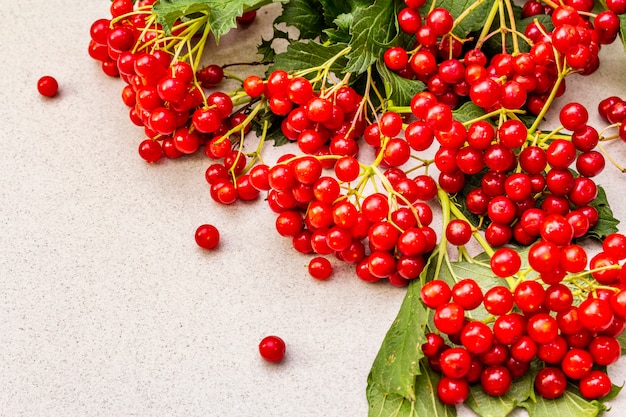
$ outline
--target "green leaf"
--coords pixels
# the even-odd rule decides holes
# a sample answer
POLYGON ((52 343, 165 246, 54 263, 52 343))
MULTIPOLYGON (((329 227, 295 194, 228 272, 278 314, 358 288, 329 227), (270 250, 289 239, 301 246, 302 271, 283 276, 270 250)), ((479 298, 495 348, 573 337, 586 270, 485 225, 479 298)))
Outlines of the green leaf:
POLYGON ((283 10, 280 16, 275 19, 275 23, 284 23, 299 30, 299 39, 313 39, 319 36, 326 27, 323 13, 322 6, 319 0, 291 0, 283 6, 283 10))
MULTIPOLYGON (((287 71, 307 70, 312 68, 319 67, 335 57, 347 48, 346 44, 337 43, 339 44, 323 45, 314 41, 298 41, 289 45, 286 52, 276 55, 274 61, 274 66, 268 69, 268 73, 276 69, 281 69, 287 71)), ((332 63, 330 68, 332 72, 341 73, 346 63, 346 58, 341 56, 332 63)))
POLYGON ((506 416, 516 408, 524 401, 528 400, 533 392, 533 386, 534 376, 530 371, 526 374, 513 382, 509 391, 503 395, 498 397, 488 396, 479 384, 471 387, 469 396, 466 403, 472 410, 482 417, 499 417, 506 416))
POLYGON ((607 408, 601 402, 597 401, 589 401, 581 397, 575 388, 570 385, 563 395, 556 399, 546 399, 539 395, 532 399, 528 399, 519 405, 526 409, 530 417, 545 417, 549 416, 568 417, 596 417, 607 408))
POLYGON ((208 14, 208 23, 217 43, 222 35, 226 34, 231 29, 236 27, 236 18, 242 15, 245 11, 258 9, 258 8, 271 2, 281 2, 285 0, 175 0, 158 0, 153 6, 152 10, 157 17, 157 21, 163 25, 164 29, 167 33, 171 33, 173 27, 177 20, 190 18, 199 13, 208 14))
POLYGON ((459 121, 463 123, 467 122, 485 115, 485 110, 475 104, 471 101, 467 101, 453 111, 454 118, 459 121))
POLYGON ((415 387, 416 399, 412 402, 398 394, 386 393, 377 384, 373 383, 370 376, 366 393, 369 405, 369 417, 456 417, 456 408, 450 406, 446 406, 437 399, 436 388, 440 377, 426 366, 424 366, 423 372, 415 378, 415 387))
POLYGON ((396 3, 392 0, 376 0, 374 4, 369 7, 357 9, 354 13, 353 23, 351 30, 352 39, 350 43, 351 50, 348 56, 347 72, 352 72, 361 73, 365 71, 381 57, 386 49, 391 45, 398 34, 396 14, 396 3))
POLYGON ((329 25, 334 22, 337 17, 343 14, 351 14, 355 9, 367 7, 372 4, 370 0, 346 0, 342 1, 330 0, 319 0, 322 5, 325 21, 327 25, 329 25))
POLYGON ((617 226, 620 222, 614 216, 609 204, 605 191, 601 186, 598 186, 598 193, 595 199, 591 203, 590 205, 596 208, 598 212, 598 221, 594 228, 590 230, 586 236, 592 237, 601 240, 610 234, 618 232, 617 226))
POLYGON ((162 25, 167 34, 171 34, 173 26, 174 26, 177 20, 192 16, 198 13, 210 14, 210 6, 205 2, 193 0, 181 0, 177 1, 173 0, 159 0, 153 4, 152 11, 156 16, 157 21, 162 25))
POLYGON ((415 280, 410 284, 397 316, 387 333, 372 366, 371 375, 371 382, 379 386, 383 392, 397 394, 412 401, 416 399, 415 384, 415 376, 420 373, 419 360, 424 356, 420 346, 426 341, 424 330, 428 319, 428 314, 420 299, 421 284, 420 280, 415 280))
POLYGON ((333 22, 336 28, 329 28, 323 31, 328 41, 334 43, 349 43, 351 38, 350 33, 350 28, 353 23, 353 14, 340 14, 333 22))
POLYGON ((416 80, 411 80, 404 78, 389 70, 385 64, 380 59, 377 63, 377 69, 385 84, 386 97, 395 105, 400 106, 409 106, 412 98, 416 93, 425 90, 426 86, 423 82, 416 80))
POLYGON ((289 34, 286 32, 280 30, 274 26, 273 35, 271 39, 267 40, 263 39, 260 45, 258 45, 257 50, 258 53, 263 56, 261 62, 265 63, 269 63, 273 61, 276 55, 276 53, 272 45, 275 39, 289 39, 289 34))

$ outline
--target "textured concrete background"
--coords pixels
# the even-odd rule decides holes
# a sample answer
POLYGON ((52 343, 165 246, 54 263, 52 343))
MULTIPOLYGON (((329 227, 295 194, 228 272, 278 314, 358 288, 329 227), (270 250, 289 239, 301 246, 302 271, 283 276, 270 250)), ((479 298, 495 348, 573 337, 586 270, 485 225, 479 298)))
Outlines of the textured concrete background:
MULTIPOLYGON (((3 53, 0 87, 3 96, 0 167, 0 416, 221 416, 288 416, 361 417, 367 415, 365 395, 366 378, 380 343, 398 311, 404 291, 387 285, 373 285, 358 281, 350 268, 339 266, 330 280, 321 283, 310 278, 305 268, 309 258, 298 254, 274 230, 274 216, 263 201, 223 207, 211 202, 203 174, 209 162, 203 155, 149 166, 139 159, 136 149, 143 132, 131 124, 120 96, 123 82, 106 77, 86 53, 91 22, 108 14, 109 1, 27 0, 2 4, 0 32, 3 53), (262 361, 257 352, 258 341, 268 333, 284 337, 288 352, 285 362, 275 366, 262 361), (199 249, 192 238, 197 225, 214 223, 223 234, 220 248, 210 254, 199 249), (45 73, 57 77, 61 94, 52 100, 37 95, 36 80, 45 73)), ((617 45, 602 51, 603 68, 591 78, 573 80, 567 93, 593 109, 605 95, 626 95, 623 73, 626 56, 617 45)), ((245 31, 226 36, 222 46, 230 49, 208 54, 219 65, 236 54, 247 61, 263 34, 270 36, 273 10, 261 12, 257 21, 245 31)), ((623 178, 610 166, 600 178, 617 216, 626 219, 623 178)), ((626 164, 626 147, 616 143, 609 146, 616 158, 626 164)), ((617 384, 622 384, 626 371, 623 363, 611 369, 617 384)), ((268 148, 265 157, 271 164, 283 150, 268 148)), ((616 417, 626 402, 626 394, 614 402, 616 417)))

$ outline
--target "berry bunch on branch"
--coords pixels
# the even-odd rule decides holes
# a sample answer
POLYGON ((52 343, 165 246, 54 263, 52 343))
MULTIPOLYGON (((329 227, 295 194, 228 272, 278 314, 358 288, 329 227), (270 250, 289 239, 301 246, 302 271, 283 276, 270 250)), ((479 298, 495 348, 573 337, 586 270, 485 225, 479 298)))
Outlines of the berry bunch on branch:
MULTIPOLYGON (((310 255, 309 274, 320 281, 331 277, 334 262, 353 264, 359 280, 408 287, 406 298, 372 367, 366 392, 372 415, 423 416, 455 413, 453 405, 465 402, 479 415, 504 415, 521 406, 532 416, 563 415, 560 408, 581 409, 590 417, 606 409, 603 402, 618 394, 605 369, 621 357, 621 336, 626 324, 626 236, 620 233, 603 188, 595 180, 609 162, 623 170, 603 145, 614 139, 626 140, 626 104, 615 95, 600 101, 597 111, 611 125, 599 130, 589 123, 589 110, 577 102, 561 102, 569 77, 592 77, 601 64, 601 48, 623 36, 624 0, 615 0, 598 5, 589 0, 527 1, 520 6, 508 0, 391 0, 332 2, 321 0, 284 1, 271 38, 261 42, 258 49, 264 74, 233 74, 229 65, 206 64, 202 54, 207 43, 254 21, 256 10, 273 2, 261 0, 175 0, 132 3, 128 0, 113 0, 110 17, 93 23, 89 51, 105 73, 125 81, 122 93, 131 121, 145 131, 138 153, 148 163, 204 152, 209 161, 205 176, 213 201, 227 205, 263 197, 275 215, 276 230, 300 253, 310 255), (285 146, 283 154, 273 163, 263 159, 266 143, 285 146), (558 127, 545 130, 543 121, 551 108, 558 109, 558 127), (224 77, 237 82, 233 91, 221 91, 224 77), (443 229, 435 230, 433 217, 440 212, 443 229), (273 49, 277 38, 287 43, 285 51, 273 49), (429 387, 434 387, 439 401, 431 402, 429 387), (600 240, 599 249, 590 249, 590 239, 600 240), (284 23, 296 31, 283 32, 284 23)), ((207 249, 217 246, 217 232, 204 225, 197 244, 207 249)))

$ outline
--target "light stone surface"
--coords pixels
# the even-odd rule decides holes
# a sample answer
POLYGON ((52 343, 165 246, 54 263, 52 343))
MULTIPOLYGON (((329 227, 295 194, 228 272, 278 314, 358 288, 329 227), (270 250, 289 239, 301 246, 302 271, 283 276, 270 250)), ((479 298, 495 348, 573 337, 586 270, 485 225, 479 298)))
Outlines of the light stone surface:
MULTIPOLYGON (((105 76, 87 54, 90 24, 108 13, 109 1, 26 0, 2 3, 0 33, 3 45, 0 84, 3 100, 0 169, 0 417, 71 416, 211 416, 228 417, 253 416, 366 417, 365 382, 376 352, 402 301, 404 290, 385 285, 372 285, 359 281, 348 266, 338 265, 333 277, 324 283, 311 279, 306 270, 308 257, 294 253, 289 242, 274 232, 274 215, 263 201, 223 207, 210 201, 204 171, 210 162, 203 156, 148 165, 136 155, 143 131, 132 125, 120 97, 122 81, 105 76), (286 361, 277 365, 262 361, 256 345, 267 334, 279 335, 288 343, 286 361), (205 222, 218 226, 222 239, 219 249, 210 253, 198 249, 193 239, 195 228, 205 222), (52 100, 37 95, 36 81, 45 73, 57 77, 61 93, 52 100)), ((602 50, 602 67, 593 77, 572 79, 566 94, 593 109, 605 95, 626 95, 623 73, 626 56, 617 44, 602 50)), ((223 50, 207 53, 207 58, 219 64, 232 60, 250 60, 262 35, 269 36, 272 11, 263 11, 251 28, 222 38, 223 50)), ((623 178, 610 165, 599 178, 618 218, 626 218, 623 178)), ((626 146, 617 142, 607 146, 616 160, 626 163, 626 146)), ((617 384, 622 385, 626 372, 623 363, 610 368, 617 384)), ((609 416, 622 415, 626 394, 615 400, 609 416)), ((283 150, 269 147, 265 156, 271 164, 283 150)), ((460 416, 472 415, 462 408, 460 416)))

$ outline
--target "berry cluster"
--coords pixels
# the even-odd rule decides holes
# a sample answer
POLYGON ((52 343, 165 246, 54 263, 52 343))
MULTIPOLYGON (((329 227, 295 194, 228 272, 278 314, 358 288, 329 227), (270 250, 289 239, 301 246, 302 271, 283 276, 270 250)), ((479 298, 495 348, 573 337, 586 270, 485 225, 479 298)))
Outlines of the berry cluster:
MULTIPOLYGON (((610 393, 612 386, 610 378, 601 368, 615 363, 621 355, 621 348, 617 338, 626 328, 626 290, 619 287, 626 282, 619 261, 626 259, 626 235, 612 234, 605 240, 602 251, 591 263, 591 276, 608 287, 594 290, 578 305, 574 304, 575 298, 570 286, 559 280, 523 280, 512 290, 507 286, 495 286, 483 293, 481 287, 471 278, 459 280, 451 288, 446 281, 436 279, 428 282, 421 288, 421 296, 425 305, 434 310, 433 320, 438 333, 429 333, 422 349, 431 368, 442 374, 437 390, 440 400, 446 404, 456 404, 466 400, 471 384, 479 384, 487 395, 499 396, 507 392, 514 381, 531 371, 531 361, 538 360, 545 365, 534 375, 537 393, 547 398, 557 398, 563 394, 569 381, 576 382, 582 395, 590 400, 604 397, 610 393), (479 307, 484 308, 493 318, 488 322, 470 319, 466 314, 479 307)), ((573 278, 566 283, 582 287, 581 282, 573 278)))
POLYGON ((622 141, 626 141, 626 125, 624 122, 626 119, 626 101, 617 96, 610 96, 600 101, 598 105, 598 112, 602 119, 611 124, 618 126, 618 136, 622 141))
MULTIPOLYGON (((208 89, 220 83, 224 77, 223 69, 215 64, 198 69, 199 54, 194 55, 191 51, 183 55, 186 39, 193 38, 202 26, 181 24, 176 34, 181 39, 173 50, 163 29, 150 12, 153 1, 143 1, 134 6, 131 0, 114 0, 110 7, 111 19, 103 18, 94 22, 90 29, 91 40, 89 46, 89 53, 92 58, 101 62, 102 71, 109 76, 120 77, 126 82, 121 94, 123 102, 129 107, 129 117, 133 124, 144 128, 146 139, 139 144, 139 155, 148 162, 156 162, 164 156, 172 159, 197 152, 202 146, 233 128, 242 129, 243 114, 233 111, 234 103, 230 96, 220 91, 209 93, 208 89)), ((255 17, 253 12, 240 21, 244 24, 255 17)))
MULTIPOLYGON (((234 92, 209 91, 224 79, 223 67, 211 65, 198 69, 207 24, 201 16, 174 26, 174 43, 150 12, 150 2, 140 2, 135 8, 129 0, 113 0, 110 19, 95 21, 91 28, 90 56, 102 62, 103 71, 126 81, 122 96, 134 124, 143 127, 147 138, 139 146, 139 155, 148 162, 195 153, 202 148, 211 162, 204 174, 213 200, 226 205, 255 199, 263 194, 276 217, 275 228, 299 253, 312 255, 307 269, 313 278, 324 281, 333 273, 332 259, 355 266, 357 276, 364 281, 404 286, 421 276, 432 254, 437 252, 439 267, 454 246, 467 257, 465 246, 474 238, 490 257, 489 271, 504 284, 484 289, 471 277, 452 283, 437 278, 423 284, 420 295, 425 306, 434 311, 434 324, 422 349, 431 368, 442 373, 437 394, 444 404, 458 404, 468 397, 470 384, 479 383, 488 395, 503 396, 514 381, 536 368, 535 390, 547 399, 562 396, 569 382, 577 383, 585 399, 604 398, 611 390, 611 381, 601 368, 616 362, 621 350, 616 338, 626 328, 626 268, 626 236, 615 232, 605 235, 601 252, 590 257, 577 240, 589 235, 601 218, 595 202, 600 190, 594 179, 606 166, 600 142, 607 139, 589 123, 588 109, 575 101, 561 106, 558 127, 546 133, 538 127, 555 99, 565 92, 565 78, 572 74, 589 75, 598 69, 600 47, 616 40, 624 0, 607 1, 608 10, 593 15, 591 0, 542 3, 532 0, 523 3, 522 16, 550 15, 551 29, 534 20, 521 29, 508 20, 515 10, 500 19, 500 29, 493 30, 497 7, 513 7, 497 1, 484 30, 464 40, 454 32, 472 9, 455 17, 444 7, 425 7, 425 0, 406 0, 396 19, 400 30, 412 38, 412 44, 389 47, 379 59, 394 76, 412 85, 423 83, 426 87, 401 106, 383 97, 378 80, 370 74, 332 73, 333 63, 349 54, 349 46, 318 67, 298 71, 272 70, 264 77, 249 75, 234 92), (261 151, 271 126, 299 150, 300 155, 286 151, 273 165, 263 161, 261 151), (435 199, 442 207, 443 229, 439 235, 432 226, 435 199), (501 53, 491 54, 485 44, 502 34, 501 53), (258 141, 255 151, 248 150, 247 133, 254 127, 258 141), (476 320, 470 311, 483 310, 486 321, 476 320), (527 253, 509 246, 513 243, 527 247, 527 253), (373 155, 372 161, 363 162, 362 154, 373 155)), ((626 102, 611 96, 599 104, 600 114, 621 130, 619 135, 626 141, 626 102)), ((215 249, 220 239, 215 227, 205 224, 196 231, 196 242, 204 249, 215 249)), ((264 358, 282 360, 284 345, 274 344, 264 358)), ((242 24, 255 18, 251 13, 240 20, 242 24)))
MULTIPOLYGON (((530 17, 542 14, 550 14, 554 28, 550 34, 541 23, 533 22, 527 25, 523 32, 513 35, 532 45, 529 52, 508 53, 504 52, 488 57, 481 49, 482 40, 478 42, 475 48, 467 50, 453 32, 456 23, 450 12, 443 8, 434 8, 422 19, 419 8, 424 6, 424 1, 404 2, 409 6, 398 13, 398 24, 403 31, 415 36, 416 44, 408 51, 399 45, 385 51, 384 61, 388 68, 403 77, 422 81, 440 101, 453 107, 469 98, 480 107, 490 110, 496 107, 503 107, 510 110, 525 108, 532 114, 540 114, 559 78, 559 65, 565 62, 573 71, 587 75, 593 73, 599 65, 598 53, 601 45, 614 42, 619 32, 619 16, 611 10, 603 11, 592 21, 584 16, 593 8, 593 2, 568 2, 553 9, 533 0, 525 3, 523 9, 523 17, 530 17)), ((557 96, 564 92, 565 84, 559 80, 560 87, 555 91, 557 96)))

